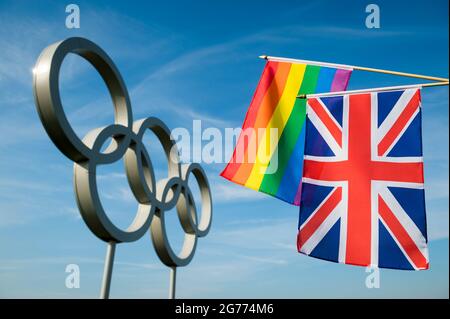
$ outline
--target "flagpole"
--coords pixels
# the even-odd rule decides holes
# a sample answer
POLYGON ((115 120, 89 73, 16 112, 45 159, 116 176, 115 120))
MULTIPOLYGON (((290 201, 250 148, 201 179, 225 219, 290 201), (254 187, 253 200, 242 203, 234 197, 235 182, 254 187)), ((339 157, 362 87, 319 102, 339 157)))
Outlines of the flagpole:
POLYGON ((397 86, 383 87, 363 89, 346 91, 330 92, 314 94, 301 94, 296 97, 302 99, 309 98, 313 98, 326 97, 349 94, 374 92, 391 91, 398 90, 414 88, 430 87, 437 86, 442 86, 449 85, 448 81, 445 82, 441 82, 429 83, 419 84, 407 85, 397 86))
POLYGON ((434 81, 443 82, 447 82, 450 80, 447 78, 433 77, 431 76, 409 73, 395 71, 383 69, 365 67, 340 64, 323 62, 306 60, 277 57, 264 55, 260 55, 259 58, 271 61, 287 62, 294 63, 303 63, 307 64, 327 67, 344 69, 353 70, 357 70, 371 72, 387 74, 407 77, 416 78, 434 81))

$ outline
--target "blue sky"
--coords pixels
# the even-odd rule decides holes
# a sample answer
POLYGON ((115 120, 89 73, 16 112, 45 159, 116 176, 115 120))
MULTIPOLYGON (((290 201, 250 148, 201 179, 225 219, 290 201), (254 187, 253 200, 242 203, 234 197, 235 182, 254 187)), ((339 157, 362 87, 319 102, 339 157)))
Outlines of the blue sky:
MULTIPOLYGON (((383 68, 448 77, 448 1, 376 1, 381 10, 381 29, 365 28, 365 7, 370 1, 266 1, 188 2, 166 1, 162 3, 94 1, 76 1, 81 10, 81 29, 65 28, 65 6, 70 2, 44 1, 1 1, 0 5, 0 134, 3 138, 0 144, 0 297, 63 298, 94 298, 98 297, 106 245, 92 235, 78 215, 72 188, 72 163, 57 150, 46 135, 35 110, 31 89, 32 68, 41 50, 49 44, 71 36, 87 37, 100 45, 115 61, 128 87, 135 119, 151 116, 158 116, 171 128, 182 127, 192 131, 192 120, 202 120, 203 127, 240 127, 264 64, 257 56, 264 54, 383 68), (81 280, 79 289, 67 289, 65 267, 72 262, 80 266, 81 280)), ((178 271, 178 297, 329 298, 448 298, 449 267, 448 244, 449 204, 448 87, 423 90, 423 130, 427 211, 431 270, 419 272, 381 270, 381 286, 378 290, 365 288, 365 268, 330 263, 298 254, 295 247, 298 215, 298 208, 222 180, 218 175, 225 164, 205 164, 214 197, 214 218, 211 233, 199 241, 195 257, 189 266, 178 271)), ((112 123, 113 113, 107 90, 97 73, 81 58, 70 56, 64 63, 61 75, 61 94, 68 117, 80 137, 94 127, 112 123)), ((147 234, 137 242, 118 245, 111 292, 111 297, 134 298, 166 298, 169 272, 160 262, 153 249, 150 238, 147 234)), ((136 206, 126 181, 121 162, 99 170, 99 182, 106 208, 112 220, 123 227, 130 222, 136 206)), ((417 80, 359 72, 354 72, 348 89, 417 83, 417 80)), ((181 229, 173 212, 168 212, 170 238, 175 247, 180 247, 181 229)), ((152 137, 147 139, 159 178, 164 175, 164 162, 152 137)))

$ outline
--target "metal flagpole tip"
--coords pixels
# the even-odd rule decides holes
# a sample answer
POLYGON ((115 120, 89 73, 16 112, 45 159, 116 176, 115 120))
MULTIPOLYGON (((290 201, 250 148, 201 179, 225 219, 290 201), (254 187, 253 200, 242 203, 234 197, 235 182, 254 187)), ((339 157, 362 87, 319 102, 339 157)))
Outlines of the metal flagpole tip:
POLYGON ((263 59, 268 60, 268 56, 266 55, 260 55, 259 58, 263 59))
POLYGON ((165 265, 172 267, 186 266, 193 258, 198 238, 206 236, 209 231, 212 220, 212 198, 207 175, 198 163, 181 164, 178 155, 178 148, 171 135, 170 130, 162 121, 154 117, 134 121, 128 91, 119 71, 110 57, 98 46, 93 42, 83 38, 73 37, 53 44, 44 49, 38 59, 33 71, 33 87, 36 106, 42 123, 49 136, 59 150, 74 162, 74 191, 79 210, 87 226, 98 238, 110 243, 132 242, 138 240, 150 229, 151 237, 158 256, 165 265), (61 66, 64 59, 70 53, 76 54, 89 61, 100 74, 105 82, 112 98, 115 111, 114 123, 91 131, 82 139, 79 138, 68 121, 60 98, 58 80, 61 66), (108 217, 101 202, 97 186, 96 173, 98 165, 108 165, 124 158, 125 170, 131 190, 138 204, 136 215, 131 225, 126 229, 120 229, 108 217), (143 142, 144 133, 151 131, 161 142, 169 167, 167 178, 157 182, 149 153, 143 142), (185 234, 183 249, 178 255, 171 247, 166 234, 165 211, 176 209, 185 234), (199 185, 201 197, 201 216, 197 219, 197 209, 193 195, 188 182, 189 178, 194 178, 199 185), (108 147, 103 150, 105 144, 111 140, 108 147))

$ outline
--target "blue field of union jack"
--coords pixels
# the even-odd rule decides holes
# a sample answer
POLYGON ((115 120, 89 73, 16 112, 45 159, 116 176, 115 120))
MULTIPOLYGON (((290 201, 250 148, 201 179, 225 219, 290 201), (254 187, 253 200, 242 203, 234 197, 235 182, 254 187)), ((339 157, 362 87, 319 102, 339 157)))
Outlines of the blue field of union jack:
POLYGON ((420 88, 398 91, 362 93, 307 99, 306 137, 300 208, 299 229, 297 243, 299 252, 313 257, 346 264, 410 270, 429 269, 426 224, 421 125, 420 88))

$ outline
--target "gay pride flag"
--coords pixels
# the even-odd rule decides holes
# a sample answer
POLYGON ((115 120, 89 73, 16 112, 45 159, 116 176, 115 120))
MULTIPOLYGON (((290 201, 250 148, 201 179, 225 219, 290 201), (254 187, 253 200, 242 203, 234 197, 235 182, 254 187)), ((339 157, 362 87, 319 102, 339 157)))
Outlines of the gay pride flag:
POLYGON ((300 189, 303 166, 303 158, 305 133, 304 124, 306 116, 306 99, 296 99, 297 95, 346 90, 351 73, 351 69, 340 69, 310 64, 268 61, 265 67, 258 86, 246 115, 243 126, 231 159, 221 175, 228 180, 244 186, 276 197, 287 202, 298 206, 300 201, 300 189))

